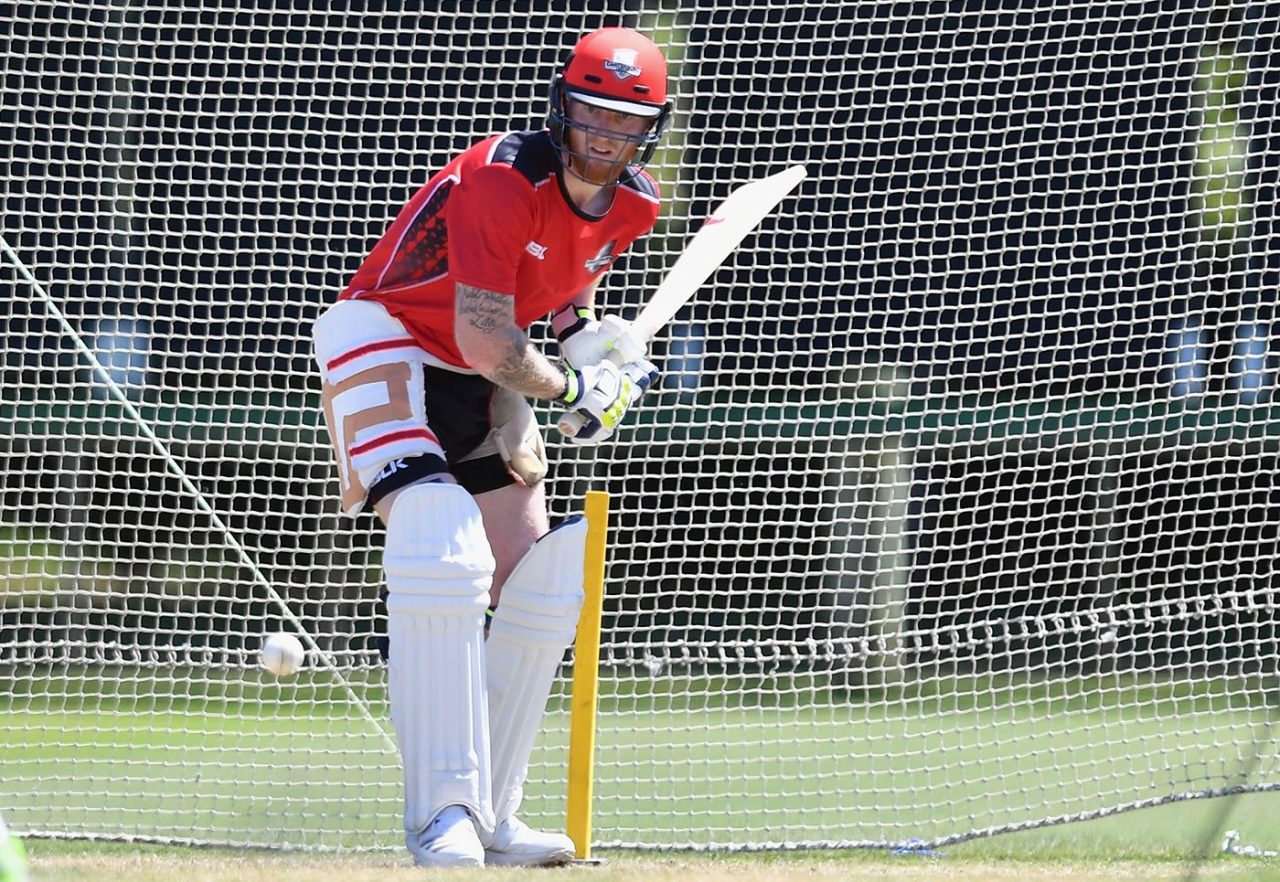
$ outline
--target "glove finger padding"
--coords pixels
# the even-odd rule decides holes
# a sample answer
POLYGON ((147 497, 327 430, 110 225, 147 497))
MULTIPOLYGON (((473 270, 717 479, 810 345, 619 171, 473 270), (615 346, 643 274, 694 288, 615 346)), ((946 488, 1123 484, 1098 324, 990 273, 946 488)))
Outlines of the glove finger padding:
POLYGON ((645 361, 647 357, 648 346, 645 340, 637 338, 631 331, 631 324, 617 315, 609 315, 601 319, 596 332, 603 342, 606 353, 615 363, 622 364, 645 361))
POLYGON ((597 365, 608 359, 619 365, 645 360, 647 355, 647 343, 631 334, 631 324, 617 315, 608 315, 597 322, 590 308, 569 305, 552 316, 552 327, 558 341, 562 359, 572 367, 579 368, 597 365))
POLYGON ((524 397, 510 390, 499 387, 493 401, 494 420, 499 422, 489 434, 508 471, 525 486, 534 486, 546 477, 548 465, 543 438, 532 409, 524 397))
POLYGON ((645 359, 641 358, 632 361, 624 366, 624 370, 629 372, 639 391, 632 400, 631 405, 635 404, 643 394, 656 386, 661 373, 655 364, 645 359))

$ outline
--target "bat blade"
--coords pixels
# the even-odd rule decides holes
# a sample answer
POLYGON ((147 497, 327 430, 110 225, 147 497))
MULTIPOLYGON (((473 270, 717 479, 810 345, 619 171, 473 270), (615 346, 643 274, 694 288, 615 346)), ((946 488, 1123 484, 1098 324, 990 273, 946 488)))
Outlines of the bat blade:
MULTIPOLYGON (((672 319, 743 240, 806 176, 805 167, 797 165, 763 179, 739 187, 706 219, 645 306, 624 332, 638 343, 645 343, 672 319)), ((581 412, 571 412, 562 415, 558 421, 559 430, 567 437, 574 437, 587 421, 581 412)), ((615 349, 615 362, 619 360, 615 349)))
POLYGON ((631 332, 637 340, 647 340, 668 323, 742 241, 806 176, 806 168, 797 165, 777 174, 742 186, 730 194, 703 224, 631 325, 631 332))

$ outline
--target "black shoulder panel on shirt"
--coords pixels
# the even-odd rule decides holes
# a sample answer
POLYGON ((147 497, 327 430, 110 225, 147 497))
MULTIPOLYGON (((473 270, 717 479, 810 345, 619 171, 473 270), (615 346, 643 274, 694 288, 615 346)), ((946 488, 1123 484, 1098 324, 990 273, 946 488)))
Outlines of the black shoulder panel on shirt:
POLYGON ((656 185, 647 174, 640 169, 633 166, 628 169, 631 173, 622 180, 622 186, 640 193, 654 200, 660 199, 656 185))
POLYGON ((535 186, 555 174, 558 168, 558 159, 548 132, 544 131, 515 132, 502 139, 495 147, 492 154, 492 162, 507 164, 524 176, 535 186))

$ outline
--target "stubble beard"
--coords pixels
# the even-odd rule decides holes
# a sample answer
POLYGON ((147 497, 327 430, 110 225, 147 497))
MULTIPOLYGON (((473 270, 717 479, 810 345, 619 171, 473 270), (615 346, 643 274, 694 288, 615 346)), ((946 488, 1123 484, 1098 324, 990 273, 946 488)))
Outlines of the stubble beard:
POLYGON ((610 160, 602 160, 576 153, 567 151, 567 162, 571 172, 591 185, 604 187, 616 184, 624 168, 622 164, 615 164, 610 160))

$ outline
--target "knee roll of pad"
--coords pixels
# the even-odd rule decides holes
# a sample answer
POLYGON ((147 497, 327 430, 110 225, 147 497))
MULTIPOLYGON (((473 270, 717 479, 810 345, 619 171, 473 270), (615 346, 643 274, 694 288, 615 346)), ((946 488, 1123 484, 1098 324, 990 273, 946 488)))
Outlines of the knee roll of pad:
POLYGON ((422 599, 443 615, 484 615, 489 603, 489 592, 495 563, 484 529, 480 512, 469 492, 456 485, 440 483, 414 485, 400 492, 389 515, 383 562, 387 580, 389 611, 400 598, 411 596, 422 599))
POLYGON ((490 636, 503 636, 531 648, 566 648, 574 638, 584 596, 583 581, 586 523, 581 517, 572 517, 563 522, 535 542, 506 580, 491 626, 490 636))

